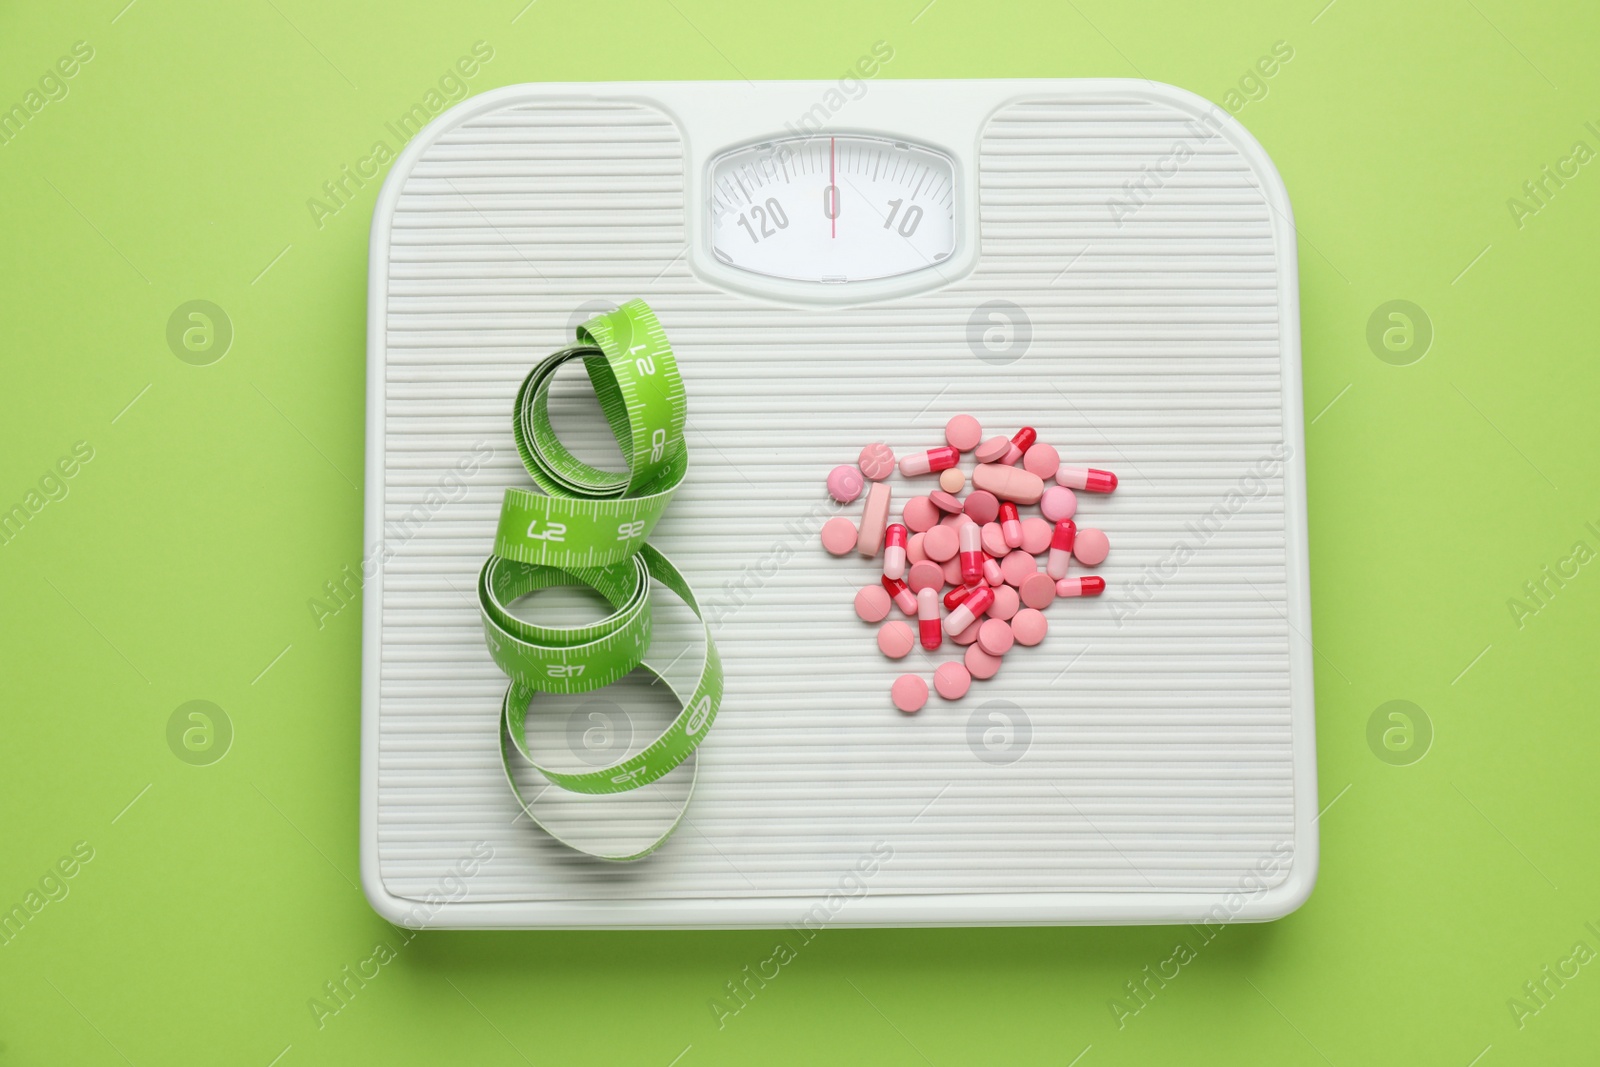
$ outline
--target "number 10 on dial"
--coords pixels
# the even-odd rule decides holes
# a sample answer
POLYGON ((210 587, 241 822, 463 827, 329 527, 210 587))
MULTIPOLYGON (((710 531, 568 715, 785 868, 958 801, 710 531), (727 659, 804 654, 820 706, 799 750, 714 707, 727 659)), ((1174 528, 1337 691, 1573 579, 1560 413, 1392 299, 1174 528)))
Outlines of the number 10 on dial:
POLYGON ((752 273, 797 281, 838 284, 892 277, 930 268, 950 257, 954 250, 955 167, 945 153, 885 137, 820 134, 772 141, 724 152, 711 163, 712 252, 720 262, 752 273))

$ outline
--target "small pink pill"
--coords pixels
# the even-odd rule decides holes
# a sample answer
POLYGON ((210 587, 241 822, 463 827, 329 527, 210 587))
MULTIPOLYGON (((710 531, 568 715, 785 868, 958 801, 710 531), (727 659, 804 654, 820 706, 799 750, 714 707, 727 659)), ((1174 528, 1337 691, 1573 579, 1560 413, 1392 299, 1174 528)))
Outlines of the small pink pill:
POLYGON ((845 517, 834 517, 825 523, 821 531, 821 542, 826 551, 835 556, 844 556, 857 546, 858 534, 855 524, 845 517))
POLYGON ((881 584, 862 587, 856 595, 854 603, 856 613, 864 622, 877 623, 882 621, 887 617, 893 600, 881 584))
POLYGON ((1020 600, 1029 608, 1040 610, 1046 608, 1055 598, 1056 580, 1044 573, 1034 573, 1023 580, 1019 588, 1020 600))
POLYGON ((957 468, 950 468, 940 473, 939 482, 940 488, 951 494, 960 493, 965 486, 966 479, 962 471, 957 468))
POLYGON ((1001 587, 1004 583, 1004 576, 999 562, 987 553, 984 553, 982 567, 984 582, 993 587, 1001 587))
POLYGON ((908 573, 907 584, 912 593, 919 593, 923 588, 941 589, 944 583, 944 572, 941 564, 928 560, 924 560, 911 566, 908 573))
POLYGON ((863 448, 858 458, 858 465, 862 473, 868 480, 879 481, 889 476, 895 468, 895 457, 893 451, 883 442, 875 442, 863 448))
POLYGON ((1049 627, 1045 616, 1041 611, 1031 608, 1023 608, 1011 622, 1012 631, 1017 642, 1024 646, 1030 647, 1038 645, 1044 638, 1049 627))
POLYGON ((1045 443, 1036 443, 1024 451, 1022 461, 1024 469, 1047 481, 1056 474, 1060 464, 1059 454, 1055 448, 1045 443))
POLYGON ((982 490, 978 490, 968 494, 963 503, 963 514, 981 524, 994 522, 998 516, 999 500, 994 494, 982 490))
POLYGON ((975 644, 982 620, 974 620, 968 627, 952 637, 953 642, 961 646, 969 646, 975 644))
POLYGON ((1030 554, 1037 555, 1049 549, 1053 534, 1053 524, 1037 516, 1030 516, 1022 520, 1022 549, 1030 554))
POLYGON ((989 522, 982 527, 981 533, 983 550, 995 559, 1001 559, 1011 551, 1011 547, 1006 543, 1002 527, 996 522, 989 522))
POLYGON ((981 426, 976 419, 969 415, 961 414, 951 418, 944 429, 947 443, 961 452, 971 451, 979 444, 982 438, 981 426))
POLYGON ((1002 660, 985 652, 975 644, 967 648, 962 661, 972 678, 980 680, 987 680, 995 676, 1001 666, 1002 660))
POLYGON ((941 564, 955 557, 959 550, 959 535, 950 527, 941 525, 928 530, 924 535, 923 548, 929 559, 941 564))
POLYGON ((858 466, 841 465, 831 471, 827 479, 827 488, 831 497, 842 504, 849 504, 858 499, 864 487, 864 480, 858 466))
POLYGON ((991 463, 1000 461, 1008 452, 1011 447, 1011 440, 1003 436, 996 436, 986 440, 976 448, 975 457, 979 463, 991 463))
POLYGON ((1045 488, 1039 503, 1040 510, 1045 519, 1053 523, 1074 517, 1077 509, 1077 497, 1071 489, 1057 485, 1045 488))
POLYGON ((1043 482, 1039 477, 1023 469, 999 464, 981 464, 973 471, 973 484, 979 489, 990 492, 1000 499, 1023 505, 1037 504, 1043 493, 1043 482))
POLYGON ((957 700, 965 696, 971 685, 971 675, 961 663, 947 662, 936 668, 934 675, 934 687, 940 697, 946 700, 957 700))
POLYGON ((906 526, 913 532, 924 532, 938 523, 941 514, 928 497, 918 496, 908 500, 902 509, 902 518, 906 526))
POLYGON ((910 653, 915 643, 915 638, 911 627, 904 622, 897 620, 893 620, 883 624, 878 630, 877 642, 881 652, 890 659, 901 659, 910 653))
POLYGON ((987 613, 988 617, 1006 621, 1011 620, 1016 614, 1020 606, 1020 598, 1017 589, 1009 585, 1001 585, 993 589, 994 601, 987 613))
POLYGON ((1112 472, 1090 468, 1062 467, 1055 473, 1058 484, 1073 489, 1101 493, 1109 493, 1114 491, 1118 484, 1117 476, 1112 472))
POLYGON ((859 533, 857 548, 860 554, 869 558, 876 556, 882 545, 888 523, 891 495, 890 485, 875 481, 867 492, 859 533))
POLYGON ((941 563, 945 583, 953 585, 961 584, 962 580, 959 562, 959 555, 941 563))
POLYGON ((1007 622, 994 619, 987 619, 981 625, 978 637, 978 647, 991 656, 1003 656, 1012 646, 1015 640, 1011 627, 1007 622))
POLYGON ((1035 558, 1021 551, 1011 553, 1000 561, 1001 569, 1006 583, 1019 588, 1024 580, 1031 575, 1037 573, 1037 564, 1035 558))
POLYGON ((963 503, 951 493, 940 490, 935 490, 929 494, 928 498, 933 505, 941 511, 951 515, 960 515, 963 510, 963 503))
POLYGON ((1095 528, 1078 528, 1072 554, 1085 566, 1096 566, 1104 561, 1109 551, 1109 540, 1102 530, 1095 528))
POLYGON ((906 556, 908 564, 913 564, 926 560, 927 556, 923 548, 923 540, 925 535, 921 533, 916 533, 909 538, 906 548, 906 556))
POLYGON ((927 702, 929 690, 926 682, 918 675, 906 674, 897 678, 891 687, 891 699, 897 709, 906 714, 913 714, 920 710, 927 702))

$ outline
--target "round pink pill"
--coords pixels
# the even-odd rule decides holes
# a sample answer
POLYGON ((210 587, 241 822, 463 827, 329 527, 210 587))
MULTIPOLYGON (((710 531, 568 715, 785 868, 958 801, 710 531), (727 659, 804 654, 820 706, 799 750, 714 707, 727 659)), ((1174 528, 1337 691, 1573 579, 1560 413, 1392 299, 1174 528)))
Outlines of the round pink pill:
POLYGON ((875 442, 863 448, 858 458, 858 465, 863 475, 869 480, 880 481, 888 476, 895 468, 895 457, 893 451, 883 442, 875 442))
POLYGON ((1022 463, 1024 469, 1046 480, 1053 478, 1060 466, 1059 454, 1054 447, 1043 443, 1036 443, 1023 454, 1022 463))
POLYGON ((999 499, 987 490, 976 490, 968 495, 963 502, 963 513, 980 524, 994 522, 998 515, 999 499))
POLYGON ((990 522, 983 526, 981 535, 983 548, 986 553, 998 560, 1006 556, 1011 551, 1011 547, 1005 542, 1002 528, 998 523, 990 522))
POLYGON ((998 671, 1002 662, 1000 658, 984 652, 980 646, 974 644, 968 648, 963 658, 963 663, 973 679, 986 680, 992 678, 998 671))
POLYGON ((1019 588, 1026 578, 1037 573, 1037 564, 1033 556, 1021 551, 1014 551, 1000 561, 1002 574, 1006 583, 1019 588))
POLYGON ((929 691, 927 683, 918 675, 906 674, 896 679, 891 687, 891 698, 896 708, 905 714, 913 714, 920 710, 927 702, 929 691))
POLYGON ((842 504, 849 504, 858 499, 864 487, 864 479, 858 467, 842 464, 831 471, 827 479, 827 488, 831 497, 842 504))
POLYGON ((945 428, 946 443, 962 452, 972 451, 980 442, 982 433, 981 427, 977 420, 969 415, 962 414, 951 418, 945 428))
POLYGON ((908 586, 913 593, 920 592, 922 588, 941 589, 944 583, 944 571, 941 564, 926 559, 910 566, 906 581, 908 586))
POLYGON ((914 533, 908 540, 906 549, 908 563, 913 564, 927 560, 927 556, 923 546, 924 533, 914 533))
POLYGON ((983 620, 976 620, 952 639, 954 643, 961 646, 969 646, 975 643, 983 620))
POLYGON ((924 535, 923 548, 930 560, 943 563, 955 557, 959 550, 959 538, 955 530, 948 526, 940 525, 928 530, 924 535))
POLYGON ((1007 621, 1012 619, 1018 611, 1020 604, 1020 598, 1017 589, 1009 585, 1002 585, 993 589, 994 602, 986 613, 987 617, 1007 621))
POLYGON ((850 520, 843 517, 835 517, 825 523, 821 531, 821 541, 826 551, 835 556, 841 556, 849 553, 855 548, 858 535, 856 525, 850 520))
POLYGON ((1061 486, 1051 486, 1044 491, 1039 502, 1039 508, 1045 519, 1052 523, 1073 517, 1077 509, 1077 501, 1075 493, 1071 489, 1061 486))
POLYGON ((987 619, 981 624, 978 636, 978 647, 991 656, 1003 656, 1012 646, 1015 640, 1010 625, 1005 621, 994 619, 987 619))
POLYGON ((1017 642, 1022 645, 1031 647, 1039 644, 1044 638, 1049 627, 1045 616, 1041 611, 1031 608, 1023 608, 1011 622, 1012 631, 1017 642))
POLYGON ((997 436, 988 439, 978 446, 975 453, 975 458, 981 463, 987 463, 998 462, 1008 453, 1012 443, 1009 438, 1002 436, 997 436))
POLYGON ((1035 555, 1046 552, 1050 547, 1053 535, 1053 525, 1038 516, 1028 516, 1022 520, 1022 551, 1035 555))
POLYGON ((963 584, 963 577, 961 573, 958 557, 953 557, 942 564, 945 583, 954 586, 963 584))
POLYGON ((952 494, 941 489, 933 491, 929 495, 930 502, 941 511, 951 515, 960 515, 963 509, 962 502, 952 494))
POLYGON ((1055 597, 1055 580, 1043 573, 1034 573, 1023 580, 1019 587, 1019 595, 1023 604, 1032 609, 1041 610, 1047 607, 1055 597))
POLYGON ((946 700, 957 700, 966 695, 971 685, 971 675, 962 663, 946 662, 937 667, 934 674, 934 687, 940 697, 946 700))
POLYGON ((959 513, 955 514, 947 514, 940 521, 940 525, 946 526, 958 532, 962 526, 973 523, 973 520, 964 514, 959 513))
POLYGON ((1109 552, 1109 542, 1105 533, 1097 528, 1086 528, 1080 527, 1077 531, 1073 552, 1074 557, 1087 566, 1096 566, 1104 561, 1109 552))
POLYGON ((854 603, 855 611, 862 620, 869 623, 878 623, 886 618, 891 607, 892 599, 880 583, 863 587, 857 592, 854 603))
POLYGON ((878 630, 877 641, 880 651, 890 659, 900 659, 909 654, 915 643, 914 635, 909 625, 899 620, 893 620, 883 624, 878 630))
POLYGON ((918 496, 908 500, 902 509, 902 517, 905 524, 911 532, 924 532, 938 523, 941 514, 928 497, 918 496))

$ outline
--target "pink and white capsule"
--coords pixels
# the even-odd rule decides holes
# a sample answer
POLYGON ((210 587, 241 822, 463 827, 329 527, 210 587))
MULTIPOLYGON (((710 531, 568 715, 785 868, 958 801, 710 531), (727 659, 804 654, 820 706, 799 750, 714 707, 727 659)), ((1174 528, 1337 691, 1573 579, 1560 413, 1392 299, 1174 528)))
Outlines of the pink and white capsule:
POLYGON ((1109 493, 1114 491, 1118 484, 1117 476, 1112 472, 1096 469, 1061 466, 1058 470, 1056 476, 1057 483, 1070 489, 1100 493, 1109 493))
POLYGON ((995 594, 993 589, 986 585, 978 587, 950 612, 944 623, 945 632, 953 636, 959 634, 974 622, 994 604, 995 594))
POLYGON ((999 520, 1004 540, 1007 546, 1014 549, 1019 547, 1022 543, 1023 531, 1017 507, 1014 503, 1007 501, 1000 504, 999 512, 999 520))
POLYGON ((1012 439, 1010 448, 1005 455, 999 462, 1006 465, 1014 465, 1021 459, 1023 455, 1037 440, 1037 433, 1033 427, 1022 427, 1012 439))
POLYGON ((892 579, 900 579, 904 577, 907 563, 907 552, 908 532, 905 526, 898 523, 888 525, 885 534, 885 544, 883 570, 884 577, 892 579))
POLYGON ((982 564, 984 579, 990 586, 998 587, 1004 584, 1003 572, 1000 563, 993 557, 985 553, 982 564))
POLYGON ((1059 580, 1065 578, 1069 565, 1072 551, 1076 538, 1076 523, 1070 519, 1064 519, 1057 522, 1054 529, 1046 567, 1046 574, 1051 578, 1059 580))
POLYGON ((1104 592, 1106 585, 1105 580, 1098 576, 1090 576, 1061 578, 1056 584, 1056 595, 1063 598, 1084 596, 1089 597, 1099 596, 1104 592))
POLYGON ((881 580, 884 588, 890 595, 898 608, 908 617, 916 617, 919 607, 916 595, 911 592, 908 586, 903 580, 884 576, 881 580))
POLYGON ((959 540, 959 563, 962 580, 965 585, 976 585, 984 581, 982 538, 980 525, 973 523, 969 523, 960 527, 958 532, 959 540))
POLYGON ((925 587, 917 594, 919 634, 922 646, 928 650, 936 650, 942 645, 938 594, 932 587, 925 587))
POLYGON ((899 462, 900 473, 904 476, 910 477, 939 472, 956 466, 959 461, 960 452, 952 446, 941 446, 922 453, 909 455, 901 458, 899 462))

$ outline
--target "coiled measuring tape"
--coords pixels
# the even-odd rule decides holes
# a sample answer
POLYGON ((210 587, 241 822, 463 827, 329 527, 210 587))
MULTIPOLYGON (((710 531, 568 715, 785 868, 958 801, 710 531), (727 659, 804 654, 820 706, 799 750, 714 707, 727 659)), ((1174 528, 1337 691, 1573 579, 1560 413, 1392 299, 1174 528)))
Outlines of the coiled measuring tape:
POLYGON ((715 719, 723 690, 723 673, 709 626, 705 625, 705 659, 698 681, 667 728, 639 752, 606 767, 569 773, 543 765, 527 748, 524 726, 538 693, 576 694, 610 685, 641 666, 652 636, 651 582, 672 590, 706 624, 692 591, 677 568, 646 540, 687 473, 686 394, 665 334, 650 307, 636 299, 579 327, 576 344, 540 360, 521 385, 514 404, 513 429, 519 455, 541 494, 514 488, 506 490, 492 554, 480 572, 478 593, 486 640, 492 659, 510 678, 500 717, 500 744, 506 777, 523 810, 536 825, 569 847, 606 860, 632 860, 650 854, 670 837, 683 813, 647 847, 624 854, 591 849, 567 840, 538 818, 516 782, 513 759, 522 759, 557 787, 579 794, 617 794, 653 783, 689 759, 715 719), (582 359, 603 412, 627 462, 626 472, 605 471, 580 461, 560 442, 549 421, 549 390, 558 370, 572 359, 582 359), (559 585, 592 587, 613 607, 612 614, 593 624, 551 627, 518 619, 507 608, 517 598, 559 585))

